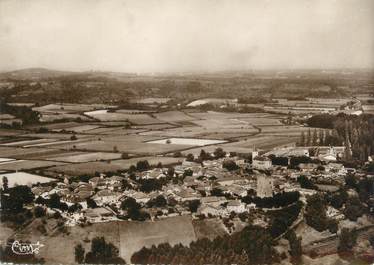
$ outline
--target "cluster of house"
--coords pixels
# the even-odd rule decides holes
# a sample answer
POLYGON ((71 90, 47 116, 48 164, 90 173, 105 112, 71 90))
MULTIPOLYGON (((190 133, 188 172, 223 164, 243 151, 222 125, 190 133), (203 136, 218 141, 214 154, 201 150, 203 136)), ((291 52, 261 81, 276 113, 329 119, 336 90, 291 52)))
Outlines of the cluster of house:
MULTIPOLYGON (((332 162, 324 166, 324 170, 316 172, 317 164, 300 164, 298 169, 292 169, 282 166, 272 166, 272 160, 266 156, 270 154, 261 155, 255 150, 252 154, 252 164, 238 157, 228 157, 212 160, 208 160, 201 163, 186 161, 174 167, 174 177, 189 172, 184 178, 182 183, 170 181, 160 189, 149 193, 141 192, 137 180, 142 179, 158 179, 165 178, 168 173, 168 168, 156 168, 136 173, 136 179, 131 179, 127 173, 117 176, 107 177, 103 174, 92 178, 87 182, 71 182, 67 179, 52 186, 36 186, 32 190, 36 197, 40 196, 46 200, 54 193, 60 196, 61 201, 69 205, 80 204, 82 210, 74 213, 60 212, 72 226, 82 221, 98 222, 116 220, 118 215, 124 215, 121 205, 122 201, 129 197, 135 199, 152 218, 162 216, 161 218, 170 216, 191 214, 187 202, 198 200, 200 204, 195 215, 214 216, 227 216, 233 212, 238 213, 247 212, 257 206, 253 204, 246 204, 240 199, 247 195, 249 190, 254 190, 258 197, 271 197, 274 193, 284 191, 299 191, 303 198, 316 192, 316 190, 302 189, 296 180, 301 174, 309 178, 324 178, 324 183, 320 189, 335 189, 337 179, 341 179, 348 171, 344 166, 336 162, 332 162), (168 205, 164 207, 146 207, 148 202, 162 195, 166 201, 173 201, 173 206, 168 205), (240 168, 234 171, 229 171, 222 166, 227 159, 233 160, 240 168), (87 199, 93 200, 97 207, 93 208, 87 206, 87 199), (328 185, 330 179, 332 184, 328 185)), ((292 152, 304 155, 309 155, 307 149, 290 148, 286 150, 274 150, 271 154, 279 156, 288 156, 292 152)))

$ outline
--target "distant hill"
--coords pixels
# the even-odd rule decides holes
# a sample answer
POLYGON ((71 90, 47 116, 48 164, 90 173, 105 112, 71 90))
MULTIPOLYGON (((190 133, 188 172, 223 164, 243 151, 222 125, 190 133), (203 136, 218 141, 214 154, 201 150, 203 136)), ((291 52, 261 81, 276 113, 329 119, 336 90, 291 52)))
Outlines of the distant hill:
POLYGON ((49 78, 53 78, 68 75, 74 74, 74 72, 64 71, 54 70, 42 68, 27 68, 29 69, 24 69, 7 72, 0 73, 0 80, 8 79, 21 80, 37 80, 49 78))
POLYGON ((278 72, 272 71, 197 73, 143 74, 99 71, 84 71, 80 72, 52 70, 41 68, 31 68, 20 70, 0 73, 0 94, 10 102, 33 102, 41 105, 59 102, 90 104, 95 103, 110 104, 126 102, 133 98, 166 97, 188 102, 203 98, 239 98, 243 97, 262 98, 281 98, 302 99, 306 97, 347 97, 355 94, 372 93, 374 86, 374 77, 372 71, 366 70, 348 72, 336 71, 323 72, 319 71, 288 71, 278 72))

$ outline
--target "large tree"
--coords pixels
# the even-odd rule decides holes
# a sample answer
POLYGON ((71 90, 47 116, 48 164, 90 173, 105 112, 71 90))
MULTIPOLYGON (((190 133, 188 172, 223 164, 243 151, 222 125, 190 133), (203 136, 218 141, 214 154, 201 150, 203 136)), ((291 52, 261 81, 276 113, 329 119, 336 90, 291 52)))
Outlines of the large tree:
POLYGON ((339 241, 338 250, 339 255, 346 256, 350 254, 351 254, 352 249, 356 243, 357 236, 355 232, 356 231, 352 231, 347 228, 343 228, 339 237, 339 241))
POLYGON ((91 250, 85 256, 85 263, 92 264, 126 264, 126 263, 123 259, 119 257, 119 252, 117 247, 116 247, 111 243, 106 241, 104 237, 97 237, 92 239, 91 246, 91 250))
POLYGON ((84 261, 85 254, 85 250, 81 244, 77 244, 79 245, 76 245, 74 249, 75 257, 75 261, 79 264, 83 263, 84 261))
POLYGON ((364 210, 363 206, 360 201, 358 197, 351 197, 350 199, 349 197, 345 205, 344 214, 349 220, 353 221, 357 221, 357 218, 362 216, 364 212, 364 210))
POLYGON ((326 229, 328 224, 328 219, 326 215, 326 209, 327 209, 325 200, 324 199, 320 194, 316 194, 307 198, 307 205, 305 211, 305 219, 307 224, 315 229, 320 232, 326 229))

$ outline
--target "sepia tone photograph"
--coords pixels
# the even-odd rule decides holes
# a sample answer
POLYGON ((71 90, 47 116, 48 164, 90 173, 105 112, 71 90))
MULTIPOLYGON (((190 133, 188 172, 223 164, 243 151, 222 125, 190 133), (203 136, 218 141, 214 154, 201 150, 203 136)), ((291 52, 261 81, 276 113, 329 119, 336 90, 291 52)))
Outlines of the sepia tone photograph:
POLYGON ((41 264, 236 265, 374 265, 374 0, 0 0, 0 264, 41 264))

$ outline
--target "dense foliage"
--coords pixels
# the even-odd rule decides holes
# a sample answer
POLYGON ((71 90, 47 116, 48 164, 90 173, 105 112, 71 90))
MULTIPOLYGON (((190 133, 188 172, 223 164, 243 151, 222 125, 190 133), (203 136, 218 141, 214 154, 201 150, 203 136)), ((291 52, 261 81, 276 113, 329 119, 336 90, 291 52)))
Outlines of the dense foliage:
POLYGON ((208 239, 201 239, 191 243, 189 247, 179 244, 172 247, 168 244, 162 244, 148 248, 143 248, 132 255, 131 262, 135 264, 222 264, 268 264, 275 261, 277 258, 273 248, 271 235, 264 228, 256 226, 248 226, 241 231, 230 236, 218 237, 212 241, 208 239))
MULTIPOLYGON (((373 138, 374 132, 374 115, 367 114, 363 114, 359 116, 353 115, 338 114, 338 115, 320 114, 312 117, 307 120, 307 124, 312 127, 326 128, 331 130, 326 134, 318 134, 318 138, 317 142, 321 142, 321 145, 344 145, 348 148, 345 159, 357 159, 362 161, 366 161, 369 155, 374 155, 374 142, 373 138)), ((313 141, 309 133, 305 138, 305 135, 300 138, 305 139, 304 143, 309 144, 313 141)))
POLYGON ((272 237, 277 237, 281 235, 286 232, 289 227, 296 221, 300 213, 301 209, 303 205, 302 202, 298 201, 298 202, 285 208, 280 210, 272 211, 268 214, 271 220, 270 225, 271 223, 269 230, 272 237))
POLYGON ((277 193, 272 197, 268 197, 262 198, 258 197, 246 196, 242 198, 242 201, 248 204, 252 203, 256 204, 257 207, 262 208, 275 208, 284 207, 298 201, 300 196, 299 192, 295 191, 296 192, 285 192, 277 193))
POLYGON ((297 178, 297 182, 299 183, 301 188, 306 189, 317 189, 317 188, 313 182, 307 177, 303 175, 302 175, 297 178))
POLYGON ((357 236, 354 230, 352 231, 347 228, 343 228, 339 237, 338 254, 341 256, 348 256, 351 254, 352 250, 352 249, 356 243, 357 236))
POLYGON ((31 211, 25 208, 25 206, 33 201, 34 196, 29 187, 24 185, 21 185, 10 188, 7 187, 7 181, 5 177, 3 180, 4 185, 0 192, 1 212, 0 217, 1 221, 9 221, 13 222, 17 224, 21 224, 26 221, 31 219, 33 215, 31 211))
POLYGON ((301 237, 297 237, 294 231, 292 230, 286 234, 287 241, 288 240, 290 245, 290 249, 289 253, 291 257, 291 260, 293 264, 300 264, 301 262, 302 250, 301 241, 301 237))
POLYGON ((307 199, 307 204, 305 212, 305 219, 307 224, 315 229, 320 232, 326 229, 328 224, 328 219, 326 213, 327 208, 326 203, 323 197, 319 194, 314 194, 316 195, 309 196, 307 199))
POLYGON ((139 203, 138 204, 134 198, 128 197, 121 203, 121 209, 127 211, 127 217, 131 219, 132 220, 145 221, 143 220, 149 219, 150 215, 141 210, 141 206, 139 203))
POLYGON ((230 160, 225 160, 224 162, 223 160, 222 167, 228 170, 229 171, 233 171, 238 169, 239 168, 235 162, 236 161, 230 160))
POLYGON ((127 264, 123 259, 119 257, 119 249, 109 242, 106 242, 104 237, 97 237, 92 239, 91 244, 91 248, 89 252, 85 254, 85 251, 81 244, 76 245, 74 249, 75 255, 75 259, 77 263, 81 263, 92 264, 127 264))
POLYGON ((30 108, 25 106, 12 106, 6 103, 4 100, 0 99, 0 114, 4 113, 13 115, 17 118, 21 119, 23 124, 25 125, 38 123, 39 121, 40 114, 38 112, 34 111, 30 108))

